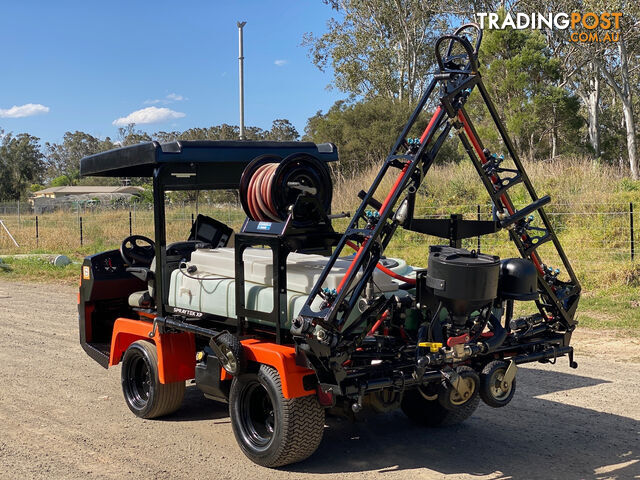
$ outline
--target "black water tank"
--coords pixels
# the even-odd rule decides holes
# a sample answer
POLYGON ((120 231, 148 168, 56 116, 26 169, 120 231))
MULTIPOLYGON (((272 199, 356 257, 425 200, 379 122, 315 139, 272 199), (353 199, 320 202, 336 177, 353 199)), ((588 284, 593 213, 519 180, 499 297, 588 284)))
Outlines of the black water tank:
POLYGON ((537 282, 537 272, 535 266, 531 261, 521 258, 510 258, 501 261, 499 288, 499 294, 502 299, 507 299, 523 301, 538 299, 537 282))
POLYGON ((467 315, 493 301, 497 295, 500 265, 499 257, 446 246, 431 246, 428 264, 427 285, 434 289, 434 295, 440 300, 450 312, 456 315, 467 315))

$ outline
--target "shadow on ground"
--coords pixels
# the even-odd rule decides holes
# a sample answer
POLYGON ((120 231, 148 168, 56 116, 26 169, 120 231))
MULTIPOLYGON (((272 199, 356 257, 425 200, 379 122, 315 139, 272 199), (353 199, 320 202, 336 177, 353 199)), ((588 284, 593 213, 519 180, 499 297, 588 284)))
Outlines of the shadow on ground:
MULTIPOLYGON (((429 429, 413 425, 400 411, 370 417, 366 422, 354 423, 334 417, 329 418, 322 443, 316 453, 306 461, 283 468, 291 472, 334 474, 377 470, 381 473, 426 468, 442 475, 490 475, 494 478, 529 479, 638 478, 640 474, 640 422, 624 417, 588 409, 534 397, 554 392, 598 385, 607 381, 572 374, 533 369, 520 369, 518 390, 512 404, 502 409, 492 409, 482 404, 474 416, 463 424, 452 427, 429 429)), ((226 406, 204 399, 200 393, 191 391, 181 410, 167 420, 221 419, 228 415, 226 406)))

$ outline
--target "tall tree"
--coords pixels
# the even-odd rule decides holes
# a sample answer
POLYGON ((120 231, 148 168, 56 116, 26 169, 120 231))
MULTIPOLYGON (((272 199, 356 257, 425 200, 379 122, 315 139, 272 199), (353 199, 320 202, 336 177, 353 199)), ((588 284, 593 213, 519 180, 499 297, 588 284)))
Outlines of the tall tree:
POLYGON ((119 143, 123 146, 134 145, 143 142, 151 141, 151 137, 146 132, 136 129, 134 123, 132 123, 118 129, 118 139, 119 143))
POLYGON ((299 134, 295 127, 291 124, 289 120, 285 119, 277 119, 273 121, 271 130, 268 132, 266 132, 265 139, 276 141, 294 141, 299 138, 299 134))
MULTIPOLYGON (((499 113, 509 131, 519 153, 531 159, 552 156, 574 150, 580 144, 578 131, 583 122, 578 113, 579 101, 558 84, 562 80, 561 60, 553 56, 543 35, 538 31, 507 29, 485 31, 480 54, 481 71, 499 113), (559 136, 564 140, 559 146, 559 136)), ((470 109, 479 117, 478 128, 498 149, 498 137, 483 106, 477 103, 477 97, 475 92, 471 99, 470 109)))
POLYGON ((43 157, 38 138, 23 132, 14 137, 11 133, 6 134, 0 128, 0 199, 11 200, 25 199, 31 184, 41 181, 44 171, 43 157))
POLYGON ((52 179, 58 177, 66 177, 69 185, 78 181, 80 161, 83 157, 114 148, 116 146, 109 137, 103 140, 84 132, 76 131, 74 132, 66 132, 63 138, 63 142, 59 144, 46 142, 45 148, 46 152, 48 176, 52 179))
POLYGON ((438 0, 427 2, 420 0, 324 0, 338 15, 339 19, 332 18, 328 21, 328 32, 318 37, 308 32, 303 39, 303 45, 308 46, 312 62, 323 71, 330 64, 335 76, 335 86, 344 92, 366 97, 381 96, 398 101, 412 101, 423 89, 433 62, 433 41, 447 22, 443 15, 444 9, 438 0))
MULTIPOLYGON (((351 103, 339 100, 325 113, 320 111, 308 120, 304 139, 318 143, 331 142, 336 144, 340 153, 340 164, 336 166, 344 175, 351 175, 364 169, 375 163, 381 164, 388 154, 411 112, 413 107, 409 105, 396 103, 389 99, 380 97, 351 103)), ((418 121, 414 131, 410 132, 410 136, 418 136, 426 126, 426 117, 422 116, 418 121)))

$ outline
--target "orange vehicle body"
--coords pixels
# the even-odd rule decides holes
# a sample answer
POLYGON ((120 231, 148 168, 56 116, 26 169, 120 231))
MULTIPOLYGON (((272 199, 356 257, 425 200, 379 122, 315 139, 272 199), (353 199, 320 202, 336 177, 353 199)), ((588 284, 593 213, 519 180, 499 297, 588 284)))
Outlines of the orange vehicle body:
MULTIPOLYGON (((186 332, 172 333, 162 333, 156 332, 153 337, 148 337, 153 329, 153 325, 147 321, 124 318, 117 318, 114 324, 110 351, 109 366, 117 365, 130 344, 141 339, 155 343, 158 355, 158 373, 160 383, 168 383, 188 380, 194 378, 196 361, 195 336, 191 333, 186 332)), ((303 377, 310 374, 315 375, 314 371, 297 365, 295 361, 295 349, 291 346, 265 342, 255 339, 246 339, 241 341, 245 355, 248 361, 270 365, 278 371, 281 379, 283 396, 288 399, 316 394, 316 390, 306 390, 303 384, 303 377)), ((229 380, 233 377, 222 368, 220 380, 229 380)))

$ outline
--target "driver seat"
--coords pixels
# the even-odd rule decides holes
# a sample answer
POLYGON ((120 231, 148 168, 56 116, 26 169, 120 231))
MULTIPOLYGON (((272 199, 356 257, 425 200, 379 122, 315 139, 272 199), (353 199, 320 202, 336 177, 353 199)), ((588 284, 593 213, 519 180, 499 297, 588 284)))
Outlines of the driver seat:
MULTIPOLYGON (((172 243, 166 247, 166 255, 165 278, 169 279, 172 271, 179 268, 180 263, 189 260, 192 252, 199 248, 211 248, 211 244, 200 242, 202 241, 185 241, 172 243)), ((148 308, 152 307, 154 302, 155 288, 156 257, 154 257, 148 269, 144 269, 144 273, 136 276, 147 280, 147 290, 133 292, 128 299, 129 306, 136 308, 148 308)), ((167 293, 169 289, 169 281, 165 287, 167 293)))
MULTIPOLYGON (((164 287, 165 299, 169 294, 171 273, 179 267, 181 262, 190 260, 191 253, 200 248, 218 248, 227 246, 233 234, 233 230, 225 224, 205 215, 199 214, 191 228, 189 239, 185 241, 172 243, 166 247, 166 260, 163 275, 166 280, 164 287)), ((152 308, 154 303, 155 285, 156 258, 154 257, 148 269, 144 268, 133 269, 132 274, 147 282, 148 290, 133 292, 128 299, 129 306, 136 308, 152 308)))

